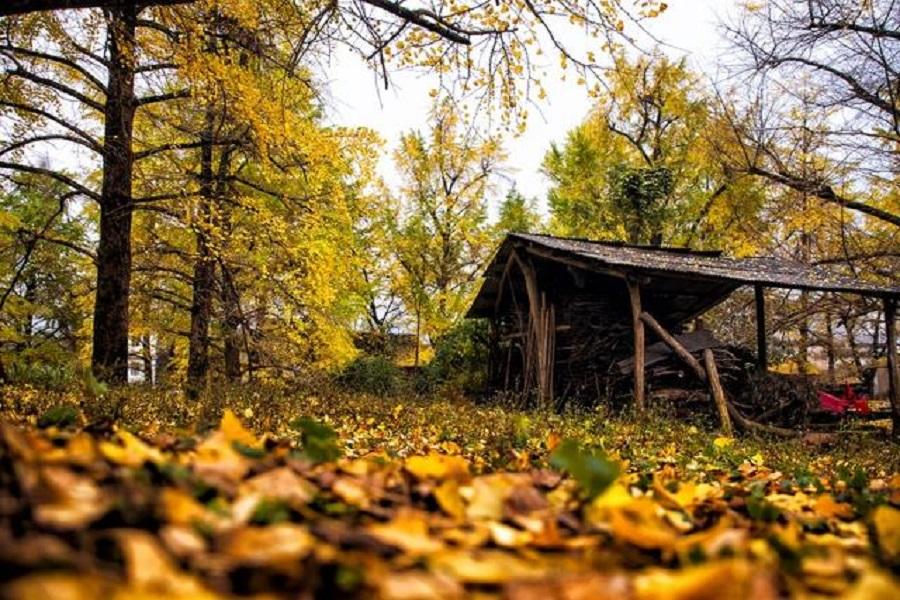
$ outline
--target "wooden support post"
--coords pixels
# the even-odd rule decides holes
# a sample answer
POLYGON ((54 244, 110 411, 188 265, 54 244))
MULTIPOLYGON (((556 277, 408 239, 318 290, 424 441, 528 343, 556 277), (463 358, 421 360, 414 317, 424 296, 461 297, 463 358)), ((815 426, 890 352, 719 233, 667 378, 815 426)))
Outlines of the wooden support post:
POLYGON ((760 284, 754 285, 755 299, 756 325, 757 359, 757 371, 765 374, 768 370, 768 361, 766 331, 766 323, 764 289, 760 284))
POLYGON ((642 310, 640 288, 639 284, 630 280, 625 280, 628 288, 633 324, 634 354, 634 400, 637 410, 643 412, 645 408, 645 338, 644 323, 641 319, 642 310))
POLYGON ((675 353, 683 361, 690 367, 704 383, 707 379, 707 374, 700 362, 692 355, 687 350, 677 339, 664 329, 660 323, 647 312, 640 313, 640 319, 654 331, 675 353))
POLYGON ((703 353, 707 374, 711 392, 719 413, 722 429, 725 435, 729 437, 733 435, 733 430, 724 392, 722 387, 717 368, 712 350, 707 348, 703 353))
POLYGON ((897 345, 897 327, 896 318, 897 300, 892 298, 884 298, 884 306, 886 333, 886 351, 888 375, 888 386, 892 417, 892 437, 895 442, 900 442, 900 366, 898 366, 897 345))
POLYGON ((526 339, 526 365, 525 374, 526 386, 532 369, 534 369, 539 404, 545 408, 553 405, 553 373, 555 334, 555 312, 552 306, 547 303, 545 294, 540 292, 535 270, 529 259, 523 260, 514 250, 511 257, 518 265, 524 276, 529 305, 529 327, 526 339))

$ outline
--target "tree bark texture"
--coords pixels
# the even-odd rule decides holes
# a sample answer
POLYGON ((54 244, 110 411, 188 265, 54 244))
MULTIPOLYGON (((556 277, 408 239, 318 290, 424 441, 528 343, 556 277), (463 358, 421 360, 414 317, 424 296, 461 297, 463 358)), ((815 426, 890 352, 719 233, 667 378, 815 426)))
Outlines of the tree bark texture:
POLYGON ((93 317, 92 369, 99 379, 117 384, 126 383, 128 374, 128 355, 129 297, 131 275, 132 179, 133 163, 132 140, 133 124, 136 105, 134 86, 136 13, 134 6, 125 6, 107 11, 109 60, 103 151, 103 176, 100 199, 100 226, 97 259, 96 296, 93 317))

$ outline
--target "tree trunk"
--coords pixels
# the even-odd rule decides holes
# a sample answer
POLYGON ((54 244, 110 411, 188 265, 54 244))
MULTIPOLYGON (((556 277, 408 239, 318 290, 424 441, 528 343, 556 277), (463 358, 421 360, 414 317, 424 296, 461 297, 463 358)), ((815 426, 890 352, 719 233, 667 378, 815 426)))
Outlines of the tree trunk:
POLYGON ((884 305, 886 340, 885 347, 888 380, 888 386, 892 417, 892 438, 894 442, 900 443, 900 364, 898 364, 897 347, 897 325, 896 321, 897 305, 896 299, 884 298, 884 305))
POLYGON ((175 354, 175 344, 171 343, 164 347, 159 341, 157 344, 157 352, 155 362, 155 377, 154 386, 164 385, 167 381, 170 367, 175 354))
POLYGON ((128 344, 129 296, 131 272, 132 176, 133 163, 132 140, 133 123, 136 104, 134 87, 136 10, 133 5, 123 5, 107 11, 109 59, 103 155, 103 176, 100 201, 100 220, 97 265, 96 295, 93 317, 92 371, 99 379, 118 384, 126 383, 128 372, 128 344))
POLYGON ((145 384, 150 385, 154 384, 153 371, 153 360, 151 346, 151 339, 149 334, 145 334, 140 337, 141 352, 140 356, 142 365, 143 376, 145 384))
POLYGON ((836 354, 835 341, 832 322, 832 315, 830 311, 825 311, 825 318, 826 342, 828 379, 831 384, 836 383, 836 354))
POLYGON ((240 356, 241 337, 238 329, 241 323, 241 312, 238 295, 231 269, 222 262, 220 270, 221 274, 221 299, 224 309, 223 333, 224 341, 224 357, 225 375, 230 382, 239 382, 242 374, 240 356))
POLYGON ((213 178, 213 111, 209 109, 206 116, 206 123, 201 138, 200 177, 200 192, 198 218, 196 225, 197 253, 192 283, 192 301, 186 390, 191 397, 197 397, 205 386, 209 365, 209 331, 215 270, 215 264, 212 258, 208 235, 212 226, 213 178))

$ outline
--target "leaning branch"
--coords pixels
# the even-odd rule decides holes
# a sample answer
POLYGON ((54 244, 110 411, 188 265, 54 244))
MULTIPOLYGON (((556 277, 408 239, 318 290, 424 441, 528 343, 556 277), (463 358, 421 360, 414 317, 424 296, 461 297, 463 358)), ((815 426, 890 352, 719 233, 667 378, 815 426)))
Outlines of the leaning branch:
POLYGON ((49 169, 22 164, 0 161, 0 169, 4 169, 46 176, 68 186, 73 190, 82 194, 98 202, 100 201, 100 195, 67 176, 49 169))
POLYGON ((896 226, 900 228, 900 216, 878 208, 856 201, 848 199, 836 193, 831 186, 819 182, 802 179, 785 172, 775 172, 756 166, 748 166, 747 173, 766 178, 798 191, 810 194, 826 202, 836 204, 845 208, 860 212, 896 226))
POLYGON ((403 6, 398 2, 387 0, 361 0, 366 4, 376 7, 434 33, 447 40, 458 44, 467 45, 471 43, 468 34, 462 32, 435 13, 422 9, 411 9, 403 6))
POLYGON ((125 6, 131 6, 140 7, 152 5, 172 5, 189 3, 193 0, 5 0, 0 5, 0 16, 6 16, 30 13, 32 12, 71 9, 96 8, 115 8, 125 6))

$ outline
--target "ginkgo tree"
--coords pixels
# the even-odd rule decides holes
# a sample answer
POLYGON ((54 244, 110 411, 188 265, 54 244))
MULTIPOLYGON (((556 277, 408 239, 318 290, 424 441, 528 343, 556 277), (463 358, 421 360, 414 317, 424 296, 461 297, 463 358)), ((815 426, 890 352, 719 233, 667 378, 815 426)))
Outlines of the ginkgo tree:
POLYGON ((723 246, 745 252, 752 249, 753 232, 747 228, 759 207, 763 196, 748 178, 735 178, 720 157, 720 150, 714 143, 719 125, 712 112, 712 99, 698 76, 689 70, 684 60, 672 60, 658 53, 633 59, 618 53, 606 92, 599 94, 598 103, 582 124, 569 132, 563 146, 551 146, 542 166, 551 183, 549 199, 552 229, 559 234, 604 238, 625 239, 637 243, 723 246))
MULTIPOLYGON (((4 51, 9 77, 4 79, 3 107, 9 117, 23 124, 4 145, 33 149, 51 143, 75 143, 95 153, 100 177, 64 177, 54 169, 37 170, 26 151, 20 160, 3 160, 3 170, 38 173, 61 182, 100 205, 92 368, 109 381, 124 382, 127 376, 132 259, 132 221, 136 205, 148 210, 162 199, 159 195, 134 198, 135 161, 153 154, 150 148, 136 149, 133 133, 135 119, 148 107, 197 93, 173 83, 172 73, 192 76, 190 52, 202 57, 202 21, 197 14, 218 14, 232 30, 258 33, 235 40, 238 45, 257 46, 260 39, 279 51, 273 59, 282 71, 308 79, 303 68, 341 44, 353 48, 380 72, 386 84, 395 68, 421 68, 438 75, 439 86, 466 98, 473 110, 496 108, 504 118, 525 124, 523 98, 541 87, 541 73, 535 63, 541 46, 548 47, 583 77, 599 72, 595 51, 580 54, 561 42, 563 31, 578 31, 606 49, 624 40, 625 21, 655 16, 666 4, 644 0, 627 5, 589 0, 574 2, 519 0, 513 2, 468 4, 438 0, 414 7, 396 1, 370 0, 348 3, 317 0, 302 2, 231 0, 198 0, 189 3, 15 2, 4 11, 9 39, 4 51), (23 14, 34 10, 101 5, 103 11, 91 11, 23 14), (47 107, 47 101, 82 106, 61 117, 47 107)), ((197 140, 167 140, 161 145, 169 149, 196 147, 197 140)), ((242 90, 252 96, 257 93, 251 84, 242 90)))
POLYGON ((505 154, 497 138, 482 137, 472 126, 462 121, 449 100, 435 105, 430 131, 404 134, 394 157, 404 181, 400 190, 400 205, 393 241, 396 259, 401 267, 401 296, 409 313, 413 315, 417 340, 422 334, 433 338, 448 330, 461 316, 469 302, 484 262, 492 248, 493 236, 487 220, 487 200, 491 196, 505 154))

